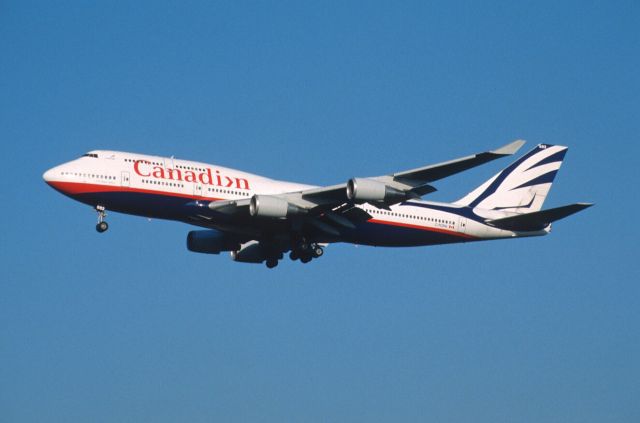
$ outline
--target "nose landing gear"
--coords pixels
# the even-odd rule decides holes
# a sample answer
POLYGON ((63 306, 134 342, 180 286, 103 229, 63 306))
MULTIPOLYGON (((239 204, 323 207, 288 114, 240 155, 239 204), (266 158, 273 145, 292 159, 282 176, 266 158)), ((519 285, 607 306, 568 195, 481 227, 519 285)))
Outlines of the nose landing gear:
POLYGON ((108 223, 103 219, 107 216, 104 206, 97 205, 95 208, 98 214, 98 223, 96 224, 96 228, 97 232, 101 233, 105 232, 108 228, 108 223))

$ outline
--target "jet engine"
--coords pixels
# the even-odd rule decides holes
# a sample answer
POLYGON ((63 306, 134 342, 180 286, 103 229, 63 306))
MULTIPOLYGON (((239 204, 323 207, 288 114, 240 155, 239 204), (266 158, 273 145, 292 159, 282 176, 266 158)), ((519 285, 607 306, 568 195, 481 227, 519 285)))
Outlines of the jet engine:
POLYGON ((356 203, 375 202, 396 203, 405 199, 406 195, 404 192, 388 186, 381 182, 369 179, 361 178, 352 178, 347 183, 346 194, 348 199, 356 203))
POLYGON ((190 251, 211 254, 218 254, 223 251, 231 251, 240 248, 240 243, 236 238, 218 230, 198 230, 196 231, 189 231, 187 238, 187 247, 190 251))
POLYGON ((251 199, 249 208, 251 216, 256 217, 279 218, 285 218, 285 217, 297 214, 302 214, 306 212, 306 210, 298 207, 281 198, 267 195, 254 195, 251 199))
POLYGON ((251 263, 261 263, 266 259, 266 255, 263 246, 259 242, 254 240, 247 243, 243 245, 236 250, 230 252, 231 259, 238 262, 251 263))

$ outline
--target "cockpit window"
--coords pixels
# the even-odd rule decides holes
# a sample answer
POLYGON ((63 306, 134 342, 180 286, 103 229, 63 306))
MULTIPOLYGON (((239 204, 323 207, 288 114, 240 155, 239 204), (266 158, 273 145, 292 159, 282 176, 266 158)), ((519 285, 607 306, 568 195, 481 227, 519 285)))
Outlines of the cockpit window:
POLYGON ((98 158, 98 155, 94 153, 85 153, 87 154, 83 154, 82 157, 87 157, 98 158))

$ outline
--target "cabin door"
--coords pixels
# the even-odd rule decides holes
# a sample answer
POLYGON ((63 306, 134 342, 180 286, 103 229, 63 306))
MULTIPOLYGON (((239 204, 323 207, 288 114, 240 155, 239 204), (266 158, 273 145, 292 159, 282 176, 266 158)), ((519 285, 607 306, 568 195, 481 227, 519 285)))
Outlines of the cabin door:
POLYGON ((466 233, 467 220, 468 219, 464 217, 460 217, 458 223, 458 231, 461 233, 466 233))
POLYGON ((203 184, 199 181, 197 181, 193 183, 193 192, 194 196, 198 197, 202 197, 203 193, 203 184))
POLYGON ((121 185, 124 187, 129 187, 130 185, 130 175, 128 171, 122 171, 121 174, 121 185))

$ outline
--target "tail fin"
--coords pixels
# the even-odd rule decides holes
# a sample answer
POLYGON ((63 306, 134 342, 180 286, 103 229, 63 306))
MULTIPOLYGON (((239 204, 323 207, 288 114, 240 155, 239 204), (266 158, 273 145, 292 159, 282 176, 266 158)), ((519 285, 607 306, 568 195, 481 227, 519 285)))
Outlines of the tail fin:
POLYGON ((531 151, 503 170, 454 204, 490 210, 501 210, 519 213, 526 213, 540 211, 550 189, 557 172, 567 151, 567 147, 540 144, 531 151))

